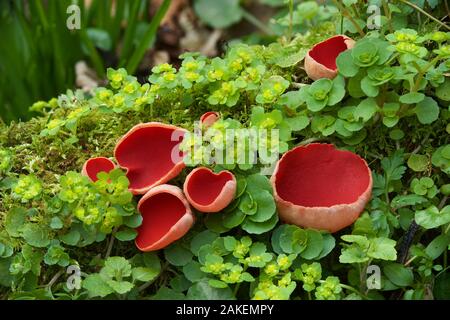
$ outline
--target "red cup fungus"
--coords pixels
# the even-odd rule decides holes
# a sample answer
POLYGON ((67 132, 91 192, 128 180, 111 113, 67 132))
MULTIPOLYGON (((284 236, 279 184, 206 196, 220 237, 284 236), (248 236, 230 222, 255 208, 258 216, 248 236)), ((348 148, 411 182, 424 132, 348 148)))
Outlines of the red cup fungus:
POLYGON ((230 204, 233 200, 235 196, 237 185, 234 175, 230 172, 225 170, 219 173, 215 173, 207 167, 201 167, 193 170, 187 177, 184 184, 184 192, 190 204, 199 211, 208 213, 219 212, 230 204))
POLYGON ((108 173, 116 168, 116 164, 114 162, 107 158, 103 157, 98 157, 96 158, 92 158, 86 161, 83 166, 82 171, 82 175, 87 176, 91 181, 96 182, 98 179, 97 175, 101 172, 105 172, 108 173))
POLYGON ((201 125, 206 128, 211 127, 220 117, 219 113, 210 111, 212 112, 208 112, 202 115, 200 119, 201 125))
POLYGON ((284 154, 277 164, 271 179, 278 211, 280 218, 285 222, 299 226, 335 232, 353 223, 364 209, 371 196, 372 182, 371 172, 365 160, 349 151, 335 149, 335 145, 315 143, 304 146, 297 147, 284 154))
POLYGON ((355 44, 354 40, 344 35, 338 35, 332 37, 313 46, 313 47, 306 55, 304 64, 307 75, 313 80, 317 80, 321 78, 325 78, 332 79, 336 77, 338 72, 336 64, 336 60, 340 53, 348 49, 353 48, 355 44))
POLYGON ((182 171, 185 166, 179 146, 186 130, 175 126, 156 122, 150 122, 136 125, 126 134, 122 137, 116 146, 114 153, 119 166, 127 171, 127 176, 130 181, 130 191, 134 194, 144 194, 153 187, 164 183, 176 177, 182 171))
POLYGON ((188 202, 184 196, 181 189, 175 186, 163 184, 152 188, 141 199, 138 204, 138 209, 143 218, 143 222, 137 230, 138 234, 135 240, 135 243, 138 249, 145 252, 158 250, 166 247, 186 234, 192 226, 194 222, 194 216, 192 213, 188 202))

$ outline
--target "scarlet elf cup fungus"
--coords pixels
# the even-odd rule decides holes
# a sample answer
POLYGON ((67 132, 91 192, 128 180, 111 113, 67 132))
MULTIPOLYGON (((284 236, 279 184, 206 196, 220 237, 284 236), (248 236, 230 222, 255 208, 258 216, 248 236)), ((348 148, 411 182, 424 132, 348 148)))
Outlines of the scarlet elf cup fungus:
POLYGON ((371 173, 366 161, 352 152, 336 149, 334 145, 317 143, 295 148, 283 155, 277 164, 271 180, 274 191, 274 195, 280 217, 285 222, 299 226, 334 232, 352 224, 358 217, 371 197, 372 181, 371 173))
POLYGON ((175 126, 156 122, 150 122, 136 125, 126 134, 121 139, 116 146, 114 153, 119 166, 127 171, 127 176, 130 182, 130 191, 134 194, 144 194, 153 187, 165 183, 174 178, 182 171, 185 166, 179 146, 186 130, 175 126))
POLYGON ((315 45, 313 47, 307 54, 305 58, 305 70, 308 76, 313 80, 324 78, 332 79, 336 77, 338 72, 336 64, 336 60, 340 53, 355 46, 355 41, 344 35, 337 35, 315 45))
POLYGON ((229 205, 235 196, 237 185, 234 175, 228 171, 222 171, 219 173, 215 173, 207 167, 201 167, 200 168, 194 169, 187 177, 184 184, 184 192, 189 202, 193 207, 202 212, 212 213, 220 211, 229 205))
POLYGON ((181 189, 175 186, 164 184, 153 188, 142 197, 138 204, 138 209, 144 219, 141 225, 137 230, 138 234, 135 240, 136 246, 142 251, 154 251, 164 248, 175 241, 179 239, 187 233, 194 223, 194 216, 192 213, 188 202, 184 196, 181 189))
POLYGON ((83 166, 82 171, 82 175, 86 176, 94 182, 98 180, 97 174, 101 172, 105 172, 108 173, 116 168, 116 164, 114 162, 107 158, 103 157, 98 157, 96 158, 92 158, 86 161, 83 166))
POLYGON ((200 121, 203 127, 207 128, 213 125, 220 117, 220 116, 217 112, 213 112, 211 111, 206 113, 201 116, 200 121))

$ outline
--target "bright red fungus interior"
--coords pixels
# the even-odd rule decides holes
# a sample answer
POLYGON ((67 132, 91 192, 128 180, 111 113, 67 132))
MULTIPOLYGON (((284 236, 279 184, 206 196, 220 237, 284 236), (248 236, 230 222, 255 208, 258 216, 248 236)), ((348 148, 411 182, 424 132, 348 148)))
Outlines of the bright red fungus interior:
POLYGON ((101 172, 108 172, 112 171, 115 167, 114 163, 112 163, 109 159, 103 158, 96 158, 98 159, 93 159, 88 161, 86 165, 86 171, 90 179, 94 182, 98 180, 97 175, 101 172))
POLYGON ((276 186, 278 195, 283 199, 297 205, 308 207, 328 207, 340 204, 349 204, 355 202, 358 198, 368 187, 370 180, 369 171, 364 161, 356 155, 347 151, 336 150, 333 145, 319 144, 298 148, 293 151, 285 155, 279 164, 279 169, 276 176, 276 186))
POLYGON ((141 189, 153 184, 169 173, 176 164, 172 159, 172 152, 177 155, 179 154, 179 141, 171 141, 174 130, 170 128, 160 127, 155 126, 142 128, 134 132, 123 141, 119 145, 116 150, 116 157, 121 166, 128 169, 127 175, 130 181, 130 189, 141 189))
POLYGON ((336 36, 316 45, 310 52, 310 55, 314 60, 328 68, 328 69, 335 70, 337 69, 336 60, 340 53, 347 50, 347 46, 344 41, 345 40, 343 36, 336 36))
POLYGON ((169 193, 159 193, 149 198, 141 205, 140 209, 143 219, 142 225, 138 229, 138 237, 136 238, 136 242, 139 248, 145 248, 159 241, 163 236, 167 234, 171 227, 175 225, 186 213, 186 208, 181 200, 177 197, 169 193))
POLYGON ((232 174, 228 172, 222 172, 218 175, 208 170, 205 169, 196 171, 189 179, 187 189, 189 193, 190 198, 198 204, 201 205, 208 205, 217 199, 223 188, 227 182, 233 180, 232 174))

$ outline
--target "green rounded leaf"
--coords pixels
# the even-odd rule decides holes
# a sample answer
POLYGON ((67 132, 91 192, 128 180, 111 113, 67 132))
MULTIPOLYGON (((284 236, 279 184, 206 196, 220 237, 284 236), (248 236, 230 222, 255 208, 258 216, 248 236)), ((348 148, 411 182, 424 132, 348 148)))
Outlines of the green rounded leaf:
POLYGON ((321 253, 323 249, 323 237, 321 233, 319 231, 311 229, 307 229, 306 231, 308 236, 307 246, 305 250, 299 254, 299 255, 305 259, 311 260, 317 258, 321 253))
POLYGON ((17 207, 13 208, 7 213, 4 224, 6 230, 10 236, 15 237, 19 237, 21 234, 20 229, 24 226, 26 219, 27 214, 27 210, 24 208, 20 207, 17 207))
POLYGON ((221 28, 226 28, 237 22, 241 20, 242 16, 242 9, 241 11, 239 0, 230 0, 226 1, 220 0, 194 0, 194 8, 197 15, 200 19, 214 28, 223 29, 221 28))
POLYGON ((194 284, 194 285, 190 287, 187 294, 187 298, 191 300, 234 300, 235 298, 230 288, 229 287, 221 289, 212 287, 207 280, 203 280, 194 284))
POLYGON ((448 247, 450 244, 450 234, 441 234, 431 241, 428 245, 425 250, 426 254, 433 260, 437 259, 448 247))
POLYGON ((279 221, 278 216, 279 215, 273 215, 272 218, 264 222, 254 222, 247 218, 242 225, 242 229, 247 232, 251 234, 261 234, 269 231, 273 229, 278 222, 279 221))
POLYGON ((50 243, 49 234, 48 229, 43 226, 36 224, 28 223, 23 227, 22 232, 23 237, 28 244, 35 247, 42 248, 48 246, 50 243))
POLYGON ((135 240, 134 239, 137 237, 137 233, 138 234, 136 230, 129 228, 124 228, 124 229, 115 233, 115 238, 122 242, 135 240))
POLYGON ((423 124, 430 124, 438 119, 440 111, 439 107, 436 101, 433 99, 429 97, 425 97, 424 100, 417 104, 414 110, 420 123, 423 124))
POLYGON ((190 261, 189 263, 184 266, 183 267, 183 272, 185 276, 189 281, 193 282, 197 282, 201 280, 206 278, 207 274, 201 271, 201 265, 199 262, 195 261, 190 261))
POLYGON ((383 271, 386 276, 390 281, 396 285, 401 287, 405 287, 410 285, 414 282, 414 277, 413 273, 411 269, 406 267, 401 264, 395 263, 389 263, 383 267, 383 271))
POLYGON ((275 202, 270 192, 266 191, 267 190, 263 190, 254 196, 254 200, 257 204, 257 212, 253 215, 247 217, 254 222, 263 222, 268 220, 275 214, 276 208, 275 202))
POLYGON ((417 92, 410 92, 410 93, 403 95, 399 99, 401 103, 408 104, 413 104, 421 102, 423 99, 424 101, 425 96, 423 93, 417 92))
POLYGON ((218 238, 218 234, 209 230, 205 230, 195 235, 190 244, 190 248, 192 252, 195 256, 198 256, 198 253, 200 249, 203 245, 212 243, 214 240, 218 238))
POLYGON ((425 155, 414 154, 409 157, 409 158, 407 162, 409 168, 416 172, 422 172, 427 170, 429 161, 427 156, 425 155))
POLYGON ((183 266, 190 262, 192 259, 192 255, 191 251, 185 248, 178 244, 174 244, 164 250, 164 254, 167 261, 173 265, 178 266, 183 266))

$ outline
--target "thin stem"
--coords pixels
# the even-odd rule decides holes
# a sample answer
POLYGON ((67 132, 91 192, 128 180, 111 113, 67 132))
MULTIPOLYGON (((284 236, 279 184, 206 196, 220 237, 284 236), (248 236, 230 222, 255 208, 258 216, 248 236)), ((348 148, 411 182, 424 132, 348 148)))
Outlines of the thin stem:
POLYGON ((288 38, 289 42, 290 42, 292 38, 293 28, 293 16, 294 6, 294 2, 293 0, 289 0, 289 21, 288 38))
POLYGON ((422 146, 426 143, 429 138, 431 134, 431 132, 428 132, 424 138, 418 146, 411 152, 410 156, 416 154, 421 150, 422 146))
POLYGON ((263 23, 249 12, 243 9, 241 9, 243 18, 252 24, 263 32, 264 34, 269 35, 273 35, 272 31, 263 23))
POLYGON ((407 266, 413 262, 418 256, 414 256, 408 260, 404 265, 407 266))
MULTIPOLYGON (((450 222, 445 229, 444 232, 445 235, 450 229, 450 222)), ((447 252, 446 250, 445 252, 447 252)))
POLYGON ((391 12, 388 5, 386 0, 383 0, 382 3, 384 12, 388 22, 388 26, 391 33, 395 32, 394 31, 392 24, 392 20, 391 22, 392 17, 391 12))
POLYGON ((129 74, 134 74, 138 67, 141 61, 149 47, 152 46, 156 38, 156 35, 161 22, 169 8, 172 0, 164 0, 153 17, 139 45, 131 57, 129 62, 126 68, 129 74))
POLYGON ((418 75, 414 86, 411 91, 413 92, 417 92, 420 86, 422 80, 426 72, 438 62, 440 58, 441 57, 437 56, 425 66, 425 68, 420 71, 418 75))
MULTIPOLYGON (((439 205, 438 204, 438 209, 441 210, 444 206, 446 203, 448 199, 448 196, 445 196, 441 201, 439 205)), ((448 227, 447 230, 448 232, 448 227)))
POLYGON ((357 8, 356 4, 353 4, 352 7, 354 11, 356 17, 359 18, 361 17, 360 14, 358 7, 357 8))
POLYGON ((447 17, 449 17, 450 19, 450 9, 448 3, 448 1, 446 0, 444 2, 447 13, 447 17))
POLYGON ((434 17, 425 11, 421 8, 414 4, 406 0, 400 0, 400 1, 409 6, 413 8, 429 18, 448 30, 450 30, 450 26, 442 22, 438 19, 434 17))
POLYGON ((145 283, 139 287, 138 288, 138 292, 142 292, 143 291, 153 284, 158 277, 156 277, 156 278, 152 280, 145 283))
POLYGON ((338 8, 342 13, 342 15, 346 17, 354 26, 357 30, 361 37, 365 37, 365 33, 359 25, 354 19, 352 16, 337 0, 332 0, 333 2, 338 8))
POLYGON ((359 295, 361 294, 358 290, 348 285, 342 284, 339 285, 344 289, 346 289, 355 293, 359 295))
POLYGON ((107 250, 105 255, 105 259, 107 259, 111 254, 114 242, 115 242, 115 233, 117 232, 118 228, 119 227, 116 227, 111 234, 110 241, 109 241, 107 250))
POLYGON ((62 275, 64 272, 64 270, 61 270, 56 273, 45 287, 48 289, 50 289, 57 281, 62 275))

